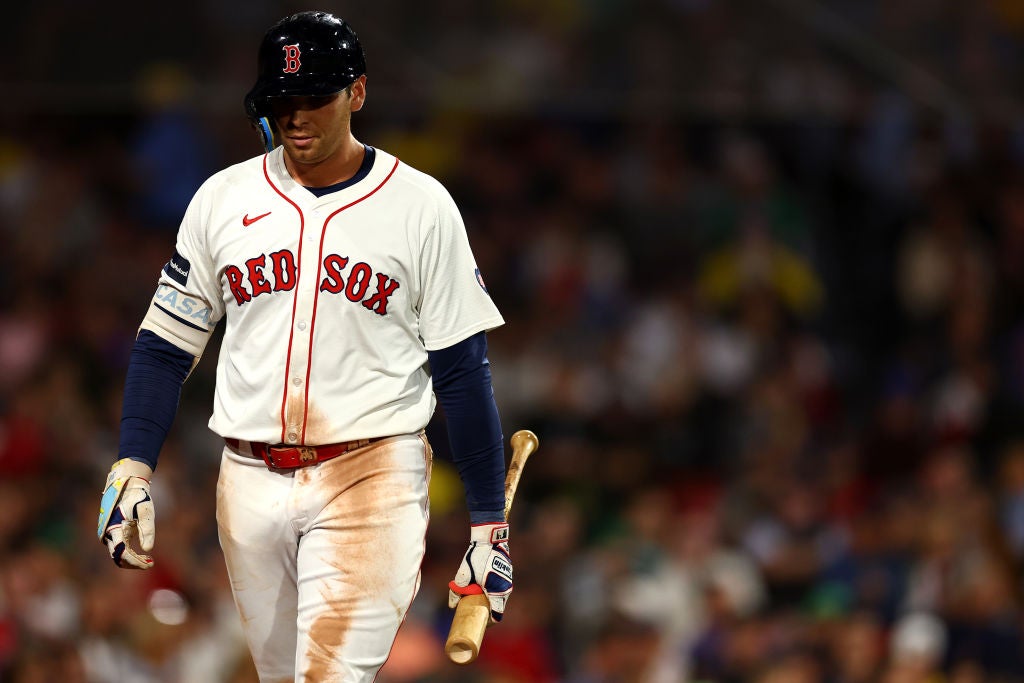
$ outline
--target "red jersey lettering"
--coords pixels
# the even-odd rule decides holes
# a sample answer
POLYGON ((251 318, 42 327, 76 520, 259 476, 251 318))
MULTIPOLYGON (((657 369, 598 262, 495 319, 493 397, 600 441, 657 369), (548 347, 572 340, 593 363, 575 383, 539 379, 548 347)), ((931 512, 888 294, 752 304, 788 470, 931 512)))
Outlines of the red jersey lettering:
POLYGON ((242 271, 236 266, 232 265, 225 268, 225 276, 228 281, 229 288, 239 306, 246 302, 250 301, 252 297, 243 284, 244 277, 242 271))
POLYGON ((246 261, 250 283, 252 290, 252 296, 257 296, 271 291, 271 285, 267 280, 264 275, 263 269, 266 264, 266 255, 261 255, 258 257, 252 258, 246 261))
POLYGON ((345 285, 345 282, 341 274, 350 259, 334 254, 326 256, 323 263, 326 274, 319 287, 320 291, 324 291, 336 294, 342 291, 345 285))
POLYGON ((381 273, 376 273, 376 293, 369 299, 363 303, 363 306, 379 315, 386 315, 387 311, 387 306, 390 296, 400 287, 400 283, 381 273))
POLYGON ((297 271, 294 256, 289 250, 283 250, 274 252, 269 255, 271 261, 274 280, 274 291, 289 291, 295 287, 297 271))

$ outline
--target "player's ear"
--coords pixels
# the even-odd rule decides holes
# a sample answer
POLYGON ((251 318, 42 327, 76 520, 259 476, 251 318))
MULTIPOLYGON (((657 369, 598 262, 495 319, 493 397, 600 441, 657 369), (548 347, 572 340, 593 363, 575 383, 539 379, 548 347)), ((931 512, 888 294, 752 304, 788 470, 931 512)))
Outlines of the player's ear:
POLYGON ((366 78, 365 74, 361 76, 349 86, 350 90, 350 110, 354 112, 358 111, 362 108, 366 98, 366 78))

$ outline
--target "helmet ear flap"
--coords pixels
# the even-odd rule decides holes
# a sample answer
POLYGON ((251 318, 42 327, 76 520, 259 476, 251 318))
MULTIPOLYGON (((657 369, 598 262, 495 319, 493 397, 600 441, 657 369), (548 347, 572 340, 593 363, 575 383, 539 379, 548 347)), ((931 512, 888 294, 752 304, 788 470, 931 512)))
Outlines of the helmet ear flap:
POLYGON ((254 121, 254 125, 257 129, 266 152, 271 153, 277 145, 274 133, 274 126, 268 117, 263 116, 254 121))
POLYGON ((264 112, 266 107, 261 107, 257 105, 258 98, 255 95, 255 89, 245 97, 245 107, 246 113, 252 124, 259 134, 264 148, 267 153, 271 152, 277 146, 274 131, 274 126, 270 118, 264 112))

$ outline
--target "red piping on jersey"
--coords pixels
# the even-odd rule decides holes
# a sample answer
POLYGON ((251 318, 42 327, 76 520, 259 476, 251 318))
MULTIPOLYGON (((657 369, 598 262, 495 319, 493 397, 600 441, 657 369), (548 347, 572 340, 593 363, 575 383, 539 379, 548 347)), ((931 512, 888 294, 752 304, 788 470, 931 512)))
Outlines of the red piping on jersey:
POLYGON ((269 175, 267 165, 268 153, 263 160, 263 171, 268 184, 287 202, 292 205, 299 214, 300 226, 299 243, 297 257, 295 282, 291 320, 287 350, 285 375, 281 411, 281 421, 282 429, 280 442, 284 443, 287 429, 286 418, 286 411, 288 391, 288 378, 290 374, 290 358, 293 342, 298 295, 300 290, 299 285, 301 274, 302 252, 304 225, 304 215, 300 207, 275 186, 269 175))
MULTIPOLYGON (((321 232, 317 273, 314 295, 313 310, 309 333, 310 334, 309 355, 307 359, 307 373, 305 381, 305 387, 303 421, 300 443, 305 443, 305 438, 308 415, 309 390, 311 374, 313 342, 313 333, 315 326, 319 289, 323 260, 323 249, 327 226, 331 219, 343 211, 359 203, 373 195, 384 186, 393 175, 399 164, 399 160, 397 158, 392 168, 385 178, 375 188, 365 195, 334 211, 325 219, 321 232)), ((287 375, 286 377, 286 393, 287 391, 287 375)))

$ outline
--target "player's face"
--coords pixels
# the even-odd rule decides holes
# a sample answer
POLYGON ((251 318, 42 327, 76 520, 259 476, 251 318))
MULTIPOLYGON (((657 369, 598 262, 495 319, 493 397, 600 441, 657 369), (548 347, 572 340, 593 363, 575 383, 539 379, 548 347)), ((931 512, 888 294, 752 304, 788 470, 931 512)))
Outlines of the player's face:
POLYGON ((301 96, 272 98, 271 108, 280 141, 291 160, 300 164, 317 164, 334 159, 351 138, 351 113, 361 108, 364 91, 358 81, 351 90, 325 96, 301 96))

